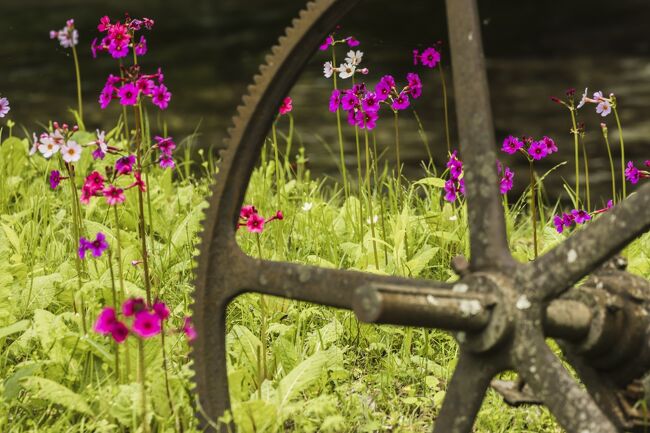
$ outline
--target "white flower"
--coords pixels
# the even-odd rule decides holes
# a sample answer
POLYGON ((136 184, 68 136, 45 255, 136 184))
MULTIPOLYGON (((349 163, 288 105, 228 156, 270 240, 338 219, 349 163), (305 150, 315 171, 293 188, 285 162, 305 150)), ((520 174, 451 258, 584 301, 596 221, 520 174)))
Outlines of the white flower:
POLYGON ((588 88, 585 88, 585 90, 582 96, 581 100, 576 108, 579 109, 584 106, 587 101, 588 97, 588 88))
MULTIPOLYGON (((56 145, 61 146, 64 144, 64 137, 58 128, 54 133, 50 134, 49 137, 56 145)), ((42 137, 47 134, 42 134, 41 139, 42 137)))
POLYGON ((313 203, 311 202, 305 202, 302 207, 302 210, 306 212, 310 211, 312 209, 313 205, 313 203))
MULTIPOLYGON (((379 219, 378 215, 374 215, 372 219, 372 223, 376 223, 380 220, 379 219)), ((370 218, 367 218, 367 224, 371 224, 371 222, 370 218)))
POLYGON ((329 78, 333 75, 334 71, 334 69, 332 64, 333 63, 329 61, 323 64, 323 71, 325 78, 329 78))
POLYGON ((0 97, 0 118, 1 118, 5 117, 8 112, 10 111, 10 107, 8 99, 6 97, 2 97, 1 99, 0 97))
POLYGON ((602 91, 598 91, 593 94, 593 99, 597 101, 600 101, 598 100, 603 99, 603 95, 602 91))
POLYGON ((348 63, 344 64, 341 64, 339 68, 339 77, 343 79, 346 79, 354 75, 356 68, 355 66, 348 63))
POLYGON ((597 106, 596 111, 599 115, 600 113, 602 117, 605 117, 611 113, 612 109, 610 104, 608 100, 601 99, 597 106))
POLYGON ((47 159, 48 159, 60 150, 60 146, 57 144, 55 142, 50 136, 46 134, 42 134, 40 138, 40 143, 38 146, 38 151, 47 159))
POLYGON ((96 132, 97 140, 89 144, 96 144, 104 154, 108 152, 108 146, 105 140, 105 131, 101 131, 97 129, 96 132))
POLYGON ((82 150, 81 146, 74 141, 72 139, 65 144, 61 147, 62 158, 65 162, 70 163, 78 161, 80 159, 82 150))
POLYGON ((78 32, 75 28, 71 32, 67 29, 62 29, 64 30, 59 31, 57 37, 61 46, 65 48, 70 48, 78 44, 78 32))
POLYGON ((361 62, 364 53, 358 50, 355 52, 354 50, 350 50, 347 54, 347 56, 345 59, 346 63, 350 64, 354 66, 358 66, 361 62))

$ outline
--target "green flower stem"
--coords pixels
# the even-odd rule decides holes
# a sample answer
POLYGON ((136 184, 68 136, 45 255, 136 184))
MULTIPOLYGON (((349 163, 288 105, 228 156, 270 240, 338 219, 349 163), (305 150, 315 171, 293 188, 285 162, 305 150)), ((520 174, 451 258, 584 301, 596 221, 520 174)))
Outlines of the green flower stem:
MULTIPOLYGON (((117 248, 117 256, 119 284, 120 292, 118 297, 120 304, 123 300, 125 295, 124 280, 124 274, 122 264, 122 257, 121 253, 122 249, 121 244, 121 233, 119 219, 119 214, 117 208, 117 206, 113 206, 117 248)), ((130 354, 129 345, 125 344, 125 365, 126 375, 127 381, 130 374, 131 369, 130 362, 130 354)))
POLYGON ((529 158, 530 180, 530 199, 531 217, 533 229, 534 258, 536 259, 538 256, 537 228, 536 195, 536 184, 533 164, 533 160, 529 158))
POLYGON ((82 130, 85 130, 85 127, 83 117, 82 94, 81 85, 80 69, 79 64, 78 57, 75 45, 72 45, 73 60, 74 60, 76 79, 77 92, 78 106, 78 113, 79 117, 80 125, 79 125, 82 130))
POLYGON ((573 128, 571 132, 574 136, 575 166, 575 195, 574 204, 576 208, 580 208, 580 182, 579 159, 579 149, 578 130, 575 112, 575 110, 573 107, 569 107, 570 113, 571 113, 572 125, 573 128))
MULTIPOLYGON (((108 248, 107 252, 108 264, 110 274, 111 282, 112 298, 113 308, 117 311, 119 307, 116 289, 114 271, 112 263, 112 255, 111 248, 108 248)), ((114 366, 116 378, 116 381, 119 385, 120 381, 120 374, 119 351, 119 344, 116 342, 114 342, 114 366)))
MULTIPOLYGON (((141 250, 144 275, 144 283, 145 287, 147 304, 152 306, 152 300, 151 285, 147 246, 146 241, 144 199, 142 190, 138 187, 137 189, 138 201, 138 229, 141 242, 141 250)), ((137 162, 136 162, 138 172, 142 173, 142 132, 140 126, 140 117, 138 108, 139 104, 134 108, 135 120, 135 139, 137 162)))
MULTIPOLYGON (((373 140, 373 158, 375 170, 374 171, 374 179, 375 189, 379 186, 380 190, 378 195, 380 207, 381 228, 382 236, 385 240, 387 234, 385 220, 385 210, 384 201, 382 197, 383 187, 383 182, 381 185, 378 179, 378 172, 377 157, 378 153, 377 146, 377 141, 376 136, 374 130, 372 134, 373 140)), ((388 252, 386 247, 383 248, 384 254, 384 258, 385 266, 388 266, 388 252)))
POLYGON ((359 232, 360 242, 363 250, 363 240, 364 236, 363 223, 363 213, 362 196, 363 190, 361 159, 360 142, 359 135, 358 126, 355 125, 355 137, 357 160, 357 167, 359 199, 359 232))
POLYGON ((585 191, 586 195, 587 211, 591 212, 590 186, 588 159, 586 147, 584 140, 580 137, 581 146, 582 144, 583 155, 585 170, 585 191))
POLYGON ((150 431, 149 427, 150 427, 147 421, 147 415, 146 392, 146 374, 145 357, 144 344, 143 340, 139 338, 138 341, 138 356, 139 374, 141 393, 141 400, 142 422, 142 428, 144 433, 148 433, 150 431))
POLYGON ((276 124, 279 118, 278 115, 272 125, 272 135, 275 164, 275 172, 277 195, 277 202, 276 206, 281 209, 282 203, 281 196, 283 192, 283 181, 281 184, 281 178, 284 179, 280 172, 280 162, 277 139, 276 124))
MULTIPOLYGON (((347 176, 347 171, 345 162, 344 145, 343 139, 341 122, 340 107, 337 107, 336 115, 337 119, 337 128, 339 144, 340 158, 341 172, 343 183, 345 196, 348 200, 350 192, 347 176)), ((337 78, 337 74, 334 72, 332 75, 333 87, 336 91, 338 89, 337 78)), ((336 58, 334 46, 332 46, 332 66, 335 67, 336 63, 336 58)))
POLYGON ((365 141, 365 151, 366 167, 365 180, 367 191, 368 210, 370 217, 370 225, 372 238, 373 251, 375 262, 376 269, 379 270, 379 262, 377 246, 375 226, 373 210, 373 206, 372 202, 373 198, 370 181, 370 158, 369 141, 368 132, 367 128, 364 129, 365 141))
POLYGON ((622 194, 623 199, 627 198, 626 189, 625 166, 625 149, 624 145, 623 132, 621 124, 619 115, 617 109, 617 104, 616 99, 617 98, 613 97, 612 107, 615 117, 619 134, 619 138, 621 157, 622 194))
POLYGON ((611 175, 612 189, 612 199, 615 204, 617 202, 616 191, 615 172, 614 163, 612 155, 611 148, 608 137, 608 130, 606 126, 602 127, 603 135, 606 145, 610 166, 611 175))
MULTIPOLYGON (((77 275, 77 285, 80 298, 80 308, 82 327, 83 334, 87 334, 86 321, 85 303, 83 299, 81 274, 82 272, 82 260, 76 252, 79 245, 81 235, 80 218, 80 213, 78 207, 78 202, 74 172, 74 168, 69 164, 65 164, 69 178, 69 183, 71 191, 73 231, 73 236, 74 236, 72 249, 75 254, 75 267, 77 275)), ((76 314, 77 311, 75 297, 73 293, 73 306, 76 314)))
POLYGON ((440 75, 442 88, 443 98, 444 119, 445 125, 445 135, 448 153, 451 153, 451 149, 449 127, 448 102, 445 75, 442 67, 442 63, 438 63, 438 67, 440 75))

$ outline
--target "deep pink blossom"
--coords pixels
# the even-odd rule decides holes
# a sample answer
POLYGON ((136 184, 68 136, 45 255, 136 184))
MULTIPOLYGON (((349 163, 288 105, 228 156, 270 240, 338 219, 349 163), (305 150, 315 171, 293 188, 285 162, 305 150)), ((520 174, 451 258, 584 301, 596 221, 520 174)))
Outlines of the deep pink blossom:
POLYGON ((94 194, 95 192, 103 190, 105 180, 103 176, 97 171, 93 171, 86 177, 84 183, 84 187, 88 188, 91 194, 94 194))
POLYGON ((107 242, 103 233, 99 232, 96 236, 95 240, 91 241, 84 238, 85 237, 80 237, 79 256, 82 260, 85 259, 87 251, 90 251, 95 258, 101 257, 103 253, 109 246, 107 242))
POLYGON ((514 154, 524 146, 523 141, 518 138, 511 135, 505 138, 501 150, 504 152, 510 154, 514 154))
POLYGON ((545 145, 547 152, 549 155, 553 153, 558 151, 558 149, 554 141, 554 140, 547 136, 545 136, 539 141, 541 142, 545 145))
POLYGON ((59 171, 57 170, 52 170, 49 177, 49 181, 51 189, 56 189, 59 185, 61 181, 62 178, 59 171))
POLYGON ((116 88, 112 85, 106 85, 102 90, 100 94, 99 99, 100 107, 103 109, 107 108, 110 103, 114 97, 114 96, 116 92, 116 88))
POLYGON ((156 142, 156 146, 162 153, 167 155, 171 155, 173 151, 176 147, 176 145, 172 137, 167 137, 155 136, 154 139, 156 142))
POLYGON ((245 219, 249 219, 252 215, 257 213, 257 209, 252 205, 246 205, 241 208, 240 213, 240 218, 245 219))
POLYGON ((128 327, 121 321, 117 321, 114 325, 111 331, 111 335, 117 343, 121 343, 125 341, 129 333, 128 327))
POLYGON ((334 40, 332 35, 329 35, 321 45, 319 48, 319 50, 324 51, 326 50, 333 44, 334 40))
POLYGON ((376 127, 376 123, 378 119, 378 115, 376 111, 357 111, 355 117, 356 123, 359 128, 371 130, 376 127))
POLYGON ((627 168, 625 170, 625 176, 628 181, 633 184, 637 184, 638 183, 641 176, 640 175, 640 171, 635 167, 633 162, 629 161, 627 164, 627 168))
POLYGON ((329 103, 329 108, 330 112, 336 112, 339 108, 341 104, 341 94, 340 90, 336 89, 335 88, 332 92, 329 103))
POLYGON ((440 53, 433 47, 430 47, 425 49, 419 57, 421 64, 430 68, 433 68, 437 66, 441 59, 440 53))
POLYGON ((193 341, 197 336, 195 329, 192 324, 191 319, 190 317, 186 317, 184 320, 183 328, 183 332, 184 332, 188 340, 189 341, 193 341))
POLYGON ((165 320, 169 317, 170 313, 169 309, 168 308, 165 303, 161 301, 158 301, 154 303, 153 308, 152 308, 154 312, 160 319, 161 320, 165 320))
POLYGON ((360 101, 358 96, 352 90, 347 90, 344 95, 341 101, 343 109, 348 111, 354 109, 360 105, 360 101))
POLYGON ((540 160, 548 155, 547 147, 543 142, 539 141, 533 141, 530 145, 528 151, 529 155, 535 160, 540 160))
POLYGON ((134 187, 138 187, 139 191, 146 192, 146 185, 141 176, 140 172, 135 171, 133 174, 135 179, 134 182, 126 189, 129 189, 134 187))
POLYGON ((121 86, 117 91, 117 95, 120 99, 120 104, 126 106, 132 106, 137 104, 138 100, 139 91, 135 84, 131 83, 126 83, 121 86))
POLYGON ((155 82, 151 79, 144 77, 140 77, 136 82, 136 86, 140 92, 142 94, 146 96, 151 96, 155 87, 155 82))
POLYGON ((164 154, 160 156, 159 161, 159 166, 164 169, 172 169, 176 167, 175 162, 172 157, 172 156, 165 154, 164 154))
POLYGON ((385 101, 390 96, 392 92, 395 87, 395 81, 393 77, 389 75, 385 75, 387 76, 382 77, 376 87, 375 92, 379 101, 385 101))
POLYGON ((152 97, 152 103, 157 106, 162 110, 166 109, 168 106, 172 95, 164 84, 160 84, 159 86, 154 87, 151 95, 152 97))
POLYGON ((135 314, 135 318, 133 322, 132 329, 133 333, 144 339, 151 338, 161 333, 161 320, 157 313, 145 310, 141 310, 135 314))
POLYGON ((285 97, 279 109, 279 115, 283 115, 287 114, 292 111, 292 101, 291 97, 285 97))
POLYGON ((110 333, 117 322, 116 312, 115 312, 114 308, 109 307, 105 307, 100 313, 94 325, 94 331, 100 334, 105 335, 110 333))
POLYGON ((405 92, 401 92, 393 101, 391 105, 391 108, 396 111, 404 110, 410 106, 410 101, 407 93, 405 92))
POLYGON ((113 185, 111 185, 103 190, 103 194, 106 199, 107 205, 113 206, 124 202, 125 200, 124 190, 113 185))
POLYGON ((579 209, 575 209, 571 211, 571 213, 576 224, 582 224, 586 222, 591 219, 591 216, 584 210, 579 209))
POLYGON ((142 298, 130 298, 123 302, 122 307, 122 312, 124 316, 129 317, 133 316, 137 313, 141 311, 146 309, 146 304, 142 298))
POLYGON ((376 93, 372 92, 367 92, 365 96, 362 101, 362 107, 364 111, 369 112, 377 112, 380 108, 380 103, 376 93))
POLYGON ((129 174, 133 171, 133 167, 136 161, 135 155, 129 155, 120 158, 116 161, 115 166, 115 170, 118 174, 123 175, 129 174))
POLYGON ((351 36, 347 38, 346 39, 346 43, 347 43, 349 47, 355 47, 360 45, 360 41, 358 41, 355 37, 351 36))
POLYGON ((249 232, 254 233, 262 233, 264 229, 265 219, 257 213, 253 213, 248 219, 246 223, 247 228, 249 232))
POLYGON ((135 46, 134 48, 136 55, 141 56, 145 55, 147 52, 147 42, 143 35, 140 39, 139 41, 135 46))
POLYGON ((458 183, 451 179, 450 179, 445 182, 444 188, 445 194, 444 198, 446 201, 453 202, 457 199, 459 191, 460 192, 458 183))
POLYGON ((419 98, 422 93, 422 83, 420 78, 417 73, 407 73, 408 90, 409 94, 415 99, 419 98))
POLYGON ((514 171, 513 173, 509 167, 505 167, 502 177, 500 180, 500 190, 501 194, 506 194, 513 188, 514 178, 514 171))
POLYGON ((457 157, 457 151, 453 151, 449 158, 449 159, 446 165, 449 170, 451 180, 455 180, 459 179, 462 174, 463 170, 463 163, 457 157))

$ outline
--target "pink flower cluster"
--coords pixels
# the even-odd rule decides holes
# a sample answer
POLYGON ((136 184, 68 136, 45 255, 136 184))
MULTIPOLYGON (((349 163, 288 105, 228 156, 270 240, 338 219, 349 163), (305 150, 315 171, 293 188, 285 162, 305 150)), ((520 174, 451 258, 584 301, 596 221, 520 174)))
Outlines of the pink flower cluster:
POLYGON ((464 179, 462 179, 463 171, 463 162, 457 158, 457 151, 454 151, 450 156, 446 166, 447 166, 451 178, 445 182, 444 188, 445 194, 444 199, 450 202, 453 202, 461 195, 465 193, 464 179))
MULTIPOLYGON (((628 181, 633 184, 637 184, 641 178, 650 178, 650 172, 645 170, 640 170, 634 166, 634 162, 628 160, 627 167, 625 170, 625 176, 628 181)), ((644 163, 645 167, 650 167, 650 160, 646 160, 644 163)))
POLYGON ((98 43, 98 38, 94 39, 91 44, 91 50, 94 58, 97 58, 97 52, 106 51, 114 58, 122 58, 127 56, 129 52, 129 48, 133 48, 136 55, 141 56, 147 53, 147 45, 146 40, 142 35, 137 43, 135 41, 135 32, 141 30, 143 27, 150 31, 155 22, 149 18, 133 19, 127 16, 123 24, 119 21, 112 23, 108 15, 101 18, 97 28, 99 32, 106 33, 98 43))
POLYGON ((410 107, 409 95, 415 99, 422 95, 422 84, 418 75, 410 72, 407 76, 408 85, 399 91, 396 86, 395 79, 390 75, 383 76, 375 88, 375 91, 369 91, 364 83, 354 85, 352 89, 341 91, 337 89, 333 90, 329 103, 329 110, 334 113, 340 108, 348 112, 347 120, 350 125, 371 130, 375 128, 379 115, 381 104, 388 105, 395 113, 410 107))
POLYGON ((420 51, 416 49, 413 50, 413 59, 414 65, 422 64, 422 65, 430 68, 434 68, 439 64, 441 59, 441 55, 439 51, 439 47, 432 47, 425 48, 420 54, 420 51))
POLYGON ((95 332, 104 335, 110 334, 116 342, 121 343, 125 341, 129 334, 133 334, 139 338, 146 339, 153 337, 161 333, 163 321, 168 319, 170 312, 166 304, 160 301, 155 302, 150 308, 142 298, 130 298, 123 303, 121 312, 125 319, 125 321, 119 320, 115 309, 111 307, 105 307, 100 313, 95 323, 94 328, 95 332), (131 322, 129 327, 125 322, 128 319, 131 322))
POLYGON ((558 151, 558 149, 553 139, 549 137, 545 136, 537 142, 530 137, 524 137, 520 138, 512 136, 509 136, 504 139, 501 150, 506 153, 512 155, 519 151, 523 154, 530 160, 540 160, 558 151))
POLYGON ((66 26, 58 31, 54 30, 50 31, 50 39, 58 39, 60 45, 64 48, 72 48, 78 44, 78 31, 74 28, 74 19, 70 19, 66 21, 66 26))
POLYGON ((238 225, 240 227, 246 226, 248 231, 252 233, 262 233, 266 223, 276 220, 283 220, 284 218, 282 211, 277 211, 275 215, 267 219, 259 214, 257 209, 252 205, 244 205, 240 212, 240 221, 238 225))
POLYGON ((160 68, 155 74, 143 75, 139 74, 139 68, 135 67, 124 78, 115 76, 111 74, 107 79, 106 83, 99 96, 99 102, 102 109, 105 109, 113 99, 119 99, 119 104, 126 106, 134 106, 140 101, 141 97, 146 97, 151 98, 152 103, 162 110, 167 108, 171 99, 171 93, 163 82, 164 76, 160 68))
POLYGON ((603 117, 605 117, 611 113, 614 100, 614 94, 610 94, 610 98, 605 98, 602 91, 595 92, 592 98, 588 98, 588 88, 586 88, 579 103, 576 108, 579 109, 583 107, 587 103, 591 103, 596 105, 596 112, 603 117))
POLYGON ((574 224, 583 224, 590 220, 591 220, 591 215, 587 211, 578 209, 574 209, 569 213, 564 213, 560 216, 558 215, 554 216, 553 221, 554 224, 558 233, 562 233, 565 228, 569 228, 574 224))
POLYGON ((292 111, 293 106, 292 105, 292 98, 290 97, 285 97, 279 109, 279 114, 281 115, 285 115, 292 111))
POLYGON ((335 39, 335 34, 333 33, 326 37, 325 41, 323 42, 319 48, 319 50, 324 51, 331 47, 341 43, 346 43, 350 48, 356 47, 360 45, 360 43, 355 37, 351 36, 338 40, 335 39))
POLYGON ((91 172, 85 179, 81 190, 80 203, 88 205, 92 197, 99 196, 103 196, 110 207, 125 202, 125 196, 124 191, 137 186, 142 192, 146 191, 146 185, 142 179, 140 172, 134 170, 134 166, 136 159, 134 155, 128 155, 118 159, 113 170, 114 175, 113 182, 121 176, 133 174, 134 180, 128 187, 121 188, 113 184, 105 185, 106 180, 99 172, 95 171, 91 172))
POLYGON ((33 134, 33 144, 29 154, 34 155, 38 150, 44 158, 48 159, 55 155, 60 153, 61 157, 65 163, 71 164, 78 161, 81 157, 82 152, 82 148, 76 141, 72 140, 72 135, 79 130, 76 125, 71 128, 66 124, 59 125, 58 122, 53 122, 51 131, 41 133, 39 137, 33 134))
POLYGON ((175 142, 174 142, 172 137, 165 137, 155 136, 154 139, 156 143, 154 146, 160 150, 159 164, 161 168, 168 168, 173 169, 175 165, 172 154, 176 146, 175 142))
POLYGON ((501 176, 499 186, 500 184, 500 194, 506 194, 513 188, 514 178, 514 172, 508 167, 503 167, 501 163, 498 160, 497 163, 498 174, 501 176))

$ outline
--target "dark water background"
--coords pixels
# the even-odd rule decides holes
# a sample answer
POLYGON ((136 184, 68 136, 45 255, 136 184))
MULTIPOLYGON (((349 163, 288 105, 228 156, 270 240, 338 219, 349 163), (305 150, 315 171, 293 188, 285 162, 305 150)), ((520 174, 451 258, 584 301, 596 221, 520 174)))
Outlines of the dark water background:
MULTIPOLYGON (((61 29, 67 18, 74 17, 80 33, 80 52, 87 128, 110 127, 118 117, 117 106, 103 112, 95 102, 107 74, 118 71, 113 60, 105 56, 94 61, 90 55, 89 42, 98 34, 95 27, 101 15, 121 16, 125 11, 134 16, 146 16, 156 19, 155 30, 148 35, 150 52, 141 62, 151 71, 162 65, 173 99, 169 109, 152 120, 159 125, 165 120, 171 134, 180 139, 200 127, 195 146, 220 146, 238 101, 267 51, 304 3, 300 0, 165 0, 111 1, 85 0, 0 0, 0 92, 12 101, 11 117, 31 131, 47 120, 70 120, 66 108, 76 105, 72 57, 47 35, 50 29, 61 29)), ((509 134, 554 137, 562 151, 539 166, 541 172, 566 159, 573 161, 569 113, 549 100, 550 95, 562 96, 567 87, 617 93, 629 159, 640 161, 650 156, 650 22, 650 2, 644 0, 545 2, 504 0, 480 0, 497 140, 509 134)), ((361 40, 365 66, 370 67, 369 83, 373 83, 388 72, 400 80, 412 69, 411 50, 447 38, 443 1, 414 0, 410 1, 367 0, 342 24, 342 35, 353 34, 361 40)), ((328 150, 327 142, 336 151, 336 123, 326 107, 331 84, 320 75, 324 55, 318 52, 292 92, 298 139, 306 146, 310 168, 317 173, 337 176, 337 160, 328 150)), ((433 71, 419 69, 424 81, 425 95, 415 104, 440 167, 445 155, 440 81, 433 71)), ((586 126, 593 189, 608 198, 609 167, 599 126, 602 119, 589 106, 580 113, 586 126)), ((409 174, 417 177, 420 163, 427 155, 411 115, 405 115, 401 123, 403 156, 409 174)), ((376 132, 380 149, 389 148, 385 157, 391 161, 393 137, 391 116, 386 112, 376 132)), ((552 198, 561 192, 562 176, 572 183, 572 161, 546 182, 552 198)), ((503 158, 517 168, 516 191, 525 187, 526 171, 521 159, 503 158)), ((618 154, 613 117, 607 117, 611 140, 618 154)), ((348 164, 354 164, 354 149, 349 139, 348 164)), ((445 51, 442 58, 450 82, 449 57, 445 51)))

